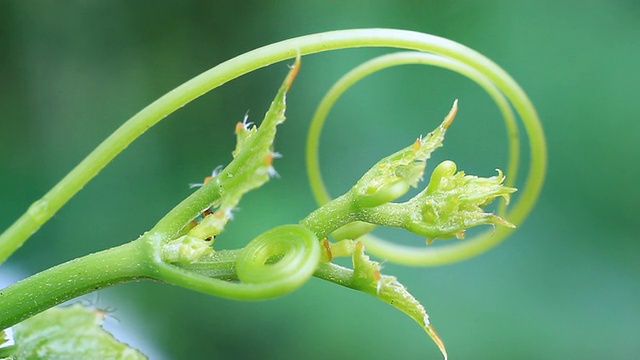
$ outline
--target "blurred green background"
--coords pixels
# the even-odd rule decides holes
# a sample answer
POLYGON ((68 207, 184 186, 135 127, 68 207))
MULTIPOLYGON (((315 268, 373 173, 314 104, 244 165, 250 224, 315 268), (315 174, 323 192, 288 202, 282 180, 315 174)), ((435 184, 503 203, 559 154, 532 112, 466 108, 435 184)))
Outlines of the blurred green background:
MULTIPOLYGON (((505 68, 528 93, 539 112, 547 134, 550 157, 548 179, 535 211, 509 240, 484 255, 464 262, 438 268, 409 268, 386 263, 384 273, 396 275, 427 308, 453 359, 627 359, 640 358, 640 248, 637 231, 640 140, 639 103, 640 3, 632 0, 542 1, 247 1, 177 2, 172 1, 98 2, 4 1, 0 3, 0 228, 5 228, 122 122, 159 96, 210 67, 253 48, 295 36, 329 30, 362 27, 391 27, 420 31, 450 38, 480 51, 505 68)), ((416 324, 393 308, 369 296, 314 279, 297 291, 280 299, 261 302, 233 302, 153 282, 123 284, 88 297, 96 305, 112 309, 116 329, 127 329, 126 339, 158 359, 391 359, 439 359, 438 351, 416 324)), ((217 165, 229 162, 235 124, 249 110, 251 120, 260 120, 287 69, 283 63, 250 74, 209 93, 171 116, 132 145, 53 218, 0 269, 2 279, 25 276, 73 258, 136 238, 191 191, 186 184, 199 181, 217 165)), ((371 163, 435 127, 456 97, 460 99, 460 113, 433 162, 450 158, 467 172, 487 176, 506 163, 504 131, 497 109, 475 84, 450 72, 425 67, 409 66, 383 71, 353 87, 340 101, 330 116, 322 145, 322 163, 333 194, 346 190, 371 163)), ((304 173, 304 138, 313 109, 332 82, 355 65, 388 50, 371 49, 342 51, 305 57, 300 74, 288 99, 288 121, 280 129, 275 149, 285 155, 275 164, 281 178, 246 196, 229 228, 218 241, 218 247, 237 247, 273 225, 296 222, 315 207, 304 173)), ((398 241, 422 243, 423 239, 397 232, 398 241)))

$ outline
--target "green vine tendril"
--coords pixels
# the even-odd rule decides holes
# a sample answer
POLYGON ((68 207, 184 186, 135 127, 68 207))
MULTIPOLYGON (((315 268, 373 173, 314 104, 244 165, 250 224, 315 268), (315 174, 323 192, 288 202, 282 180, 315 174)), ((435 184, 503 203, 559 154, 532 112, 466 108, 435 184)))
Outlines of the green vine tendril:
POLYGON ((135 115, 112 134, 0 236, 0 263, 4 261, 117 155, 139 136, 169 114, 210 90, 251 71, 286 59, 297 58, 259 127, 245 120, 236 125, 237 144, 231 163, 207 179, 202 186, 165 215, 151 230, 132 242, 67 262, 27 278, 0 291, 0 328, 6 328, 60 303, 83 294, 120 283, 140 279, 153 279, 214 295, 233 299, 252 300, 276 297, 296 289, 313 276, 370 294, 396 307, 414 319, 434 341, 446 359, 446 351, 424 308, 394 277, 380 274, 381 265, 365 255, 365 249, 386 259, 412 265, 436 265, 460 260, 478 254, 499 242, 529 213, 540 191, 545 171, 546 151, 542 130, 533 106, 522 90, 502 69, 480 54, 450 40, 410 31, 383 29, 360 29, 329 32, 294 38, 260 48, 233 58, 203 73, 166 94, 135 115), (345 90, 363 77, 385 68, 408 63, 434 65, 452 70, 471 78, 489 93, 503 114, 509 137, 509 159, 506 182, 501 172, 490 178, 480 178, 458 172, 454 162, 444 162, 436 167, 425 190, 403 204, 393 202, 419 181, 432 151, 441 146, 445 133, 456 113, 457 105, 434 131, 377 163, 346 193, 332 200, 324 187, 318 164, 318 144, 323 122, 333 104, 345 90), (286 96, 300 67, 300 57, 307 54, 354 47, 388 47, 415 50, 386 55, 362 64, 339 80, 323 99, 311 124, 307 147, 308 172, 314 194, 322 206, 296 224, 278 226, 258 236, 241 249, 215 251, 212 245, 232 216, 232 212, 244 194, 263 185, 274 175, 273 161, 279 154, 272 149, 277 126, 285 120, 286 96), (482 224, 503 225, 474 239, 438 248, 403 247, 366 234, 376 225, 404 228, 429 239, 460 236, 466 228, 482 224), (531 156, 526 183, 512 209, 508 212, 502 204, 497 215, 482 212, 482 207, 497 198, 509 199, 518 169, 518 131, 512 107, 517 111, 528 136, 531 156), (345 268, 332 263, 333 258, 351 256, 353 269, 345 268))
MULTIPOLYGON (((535 110, 527 96, 512 78, 498 66, 482 55, 458 43, 436 36, 410 31, 390 29, 355 29, 328 32, 294 38, 256 49, 238 56, 214 67, 166 94, 136 114, 111 135, 42 198, 31 205, 27 212, 6 230, 0 237, 0 263, 5 260, 76 193, 116 156, 145 131, 170 114, 205 93, 237 77, 277 62, 303 55, 332 50, 360 47, 384 47, 401 48, 436 54, 455 60, 472 68, 485 75, 511 102, 521 117, 529 137, 531 160, 529 173, 518 203, 508 215, 512 222, 519 223, 524 219, 532 207, 542 187, 546 166, 546 149, 543 132, 535 110)), ((188 205, 191 211, 175 218, 174 224, 158 230, 177 233, 185 222, 194 217, 211 202, 211 198, 191 198, 188 205)), ((498 232, 495 238, 504 236, 498 232)))

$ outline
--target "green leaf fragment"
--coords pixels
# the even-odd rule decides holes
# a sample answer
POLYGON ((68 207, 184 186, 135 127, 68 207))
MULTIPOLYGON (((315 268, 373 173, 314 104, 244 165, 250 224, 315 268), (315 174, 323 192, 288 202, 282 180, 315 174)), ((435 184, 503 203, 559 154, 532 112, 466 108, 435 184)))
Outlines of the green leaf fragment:
POLYGON ((18 360, 27 359, 31 360, 40 359, 54 360, 59 359, 118 359, 131 360, 146 359, 146 357, 137 350, 116 340, 110 333, 103 329, 101 325, 106 315, 104 311, 94 308, 89 308, 77 303, 70 306, 53 308, 29 319, 13 327, 15 346, 15 351, 9 359, 18 360))
POLYGON ((9 341, 8 337, 7 336, 6 330, 4 331, 0 331, 0 359, 6 359, 4 358, 12 359, 11 355, 15 352, 16 347, 14 343, 9 341))

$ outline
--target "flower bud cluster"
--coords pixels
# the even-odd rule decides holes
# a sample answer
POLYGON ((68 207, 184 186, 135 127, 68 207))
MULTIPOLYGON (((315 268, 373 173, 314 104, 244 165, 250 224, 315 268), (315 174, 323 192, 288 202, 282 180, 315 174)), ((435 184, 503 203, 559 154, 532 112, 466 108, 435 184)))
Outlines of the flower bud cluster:
POLYGON ((461 171, 457 172, 456 164, 451 161, 444 161, 435 168, 427 188, 406 203, 390 203, 406 193, 409 187, 416 187, 422 175, 431 152, 441 146, 446 131, 457 111, 457 101, 441 125, 425 137, 417 139, 414 144, 383 159, 371 168, 356 184, 348 194, 353 199, 355 218, 358 222, 353 222, 336 231, 336 234, 362 234, 371 230, 366 224, 384 225, 403 228, 427 238, 427 244, 437 238, 464 237, 465 230, 478 225, 500 225, 515 227, 503 218, 491 213, 484 212, 483 208, 500 196, 508 202, 510 194, 517 189, 503 186, 504 177, 500 169, 497 176, 486 178, 468 175, 461 171))
POLYGON ((508 201, 511 193, 516 192, 515 188, 503 186, 504 176, 498 169, 498 175, 488 178, 466 175, 463 171, 457 172, 455 163, 451 161, 444 161, 436 167, 431 176, 430 183, 424 191, 407 203, 418 210, 410 216, 406 226, 408 230, 427 237, 430 244, 435 238, 448 238, 452 237, 463 238, 465 229, 484 224, 514 227, 510 222, 501 217, 491 213, 484 212, 482 208, 490 203, 496 198, 501 197, 508 201))

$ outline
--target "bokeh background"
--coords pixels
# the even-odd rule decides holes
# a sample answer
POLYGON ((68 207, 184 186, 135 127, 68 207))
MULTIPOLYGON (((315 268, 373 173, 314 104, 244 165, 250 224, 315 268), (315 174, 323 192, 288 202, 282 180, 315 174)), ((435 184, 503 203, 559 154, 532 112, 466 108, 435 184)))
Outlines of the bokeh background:
MULTIPOLYGON (((177 2, 173 1, 97 2, 4 1, 0 3, 0 228, 5 228, 122 122, 159 96, 210 67, 253 48, 295 36, 329 30, 362 27, 388 27, 415 30, 447 37, 476 49, 500 64, 521 84, 536 105, 548 136, 549 156, 548 179, 536 209, 509 241, 475 259, 438 268, 409 268, 386 263, 384 272, 397 276, 427 308, 453 359, 628 359, 640 358, 640 247, 637 234, 640 133, 639 112, 640 2, 630 0, 544 1, 241 1, 177 2)), ((111 327, 155 359, 409 359, 440 358, 438 351, 416 324, 396 310, 369 296, 314 279, 296 292, 269 302, 233 302, 153 282, 126 284, 102 291, 85 300, 112 310, 111 327)), ((260 120, 287 69, 283 63, 250 74, 211 92, 167 118, 131 146, 55 216, 0 269, 5 283, 73 258, 135 239, 192 190, 187 187, 231 159, 234 126, 248 110, 251 120, 260 120)), ((410 66, 383 71, 353 87, 340 101, 330 116, 322 145, 322 162, 332 193, 344 192, 371 163, 435 127, 456 97, 460 99, 460 113, 434 160, 453 159, 467 172, 487 176, 506 163, 504 131, 496 108, 474 83, 443 70, 410 66)), ((289 99, 288 120, 280 129, 275 149, 285 155, 275 164, 281 177, 247 196, 217 246, 235 248, 273 225, 296 222, 315 208, 303 167, 304 137, 314 108, 332 82, 355 65, 387 50, 347 50, 306 57, 289 99)), ((422 243, 423 239, 397 232, 398 241, 422 243)))

